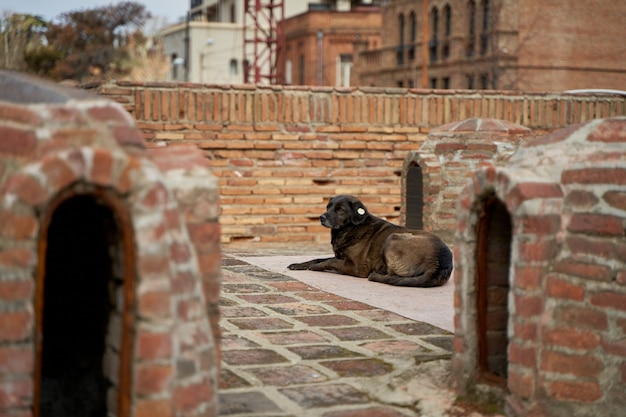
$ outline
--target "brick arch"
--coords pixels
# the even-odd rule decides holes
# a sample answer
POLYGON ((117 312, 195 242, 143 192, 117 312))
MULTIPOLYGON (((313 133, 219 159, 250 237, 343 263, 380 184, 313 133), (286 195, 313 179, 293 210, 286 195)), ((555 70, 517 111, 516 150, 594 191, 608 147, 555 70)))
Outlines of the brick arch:
MULTIPOLYGON (((0 236, 14 240, 16 249, 2 252, 0 264, 12 265, 20 286, 32 286, 32 269, 38 268, 38 281, 42 283, 45 273, 39 268, 49 220, 60 203, 77 196, 91 196, 111 209, 122 228, 125 254, 127 265, 130 292, 125 292, 128 306, 133 299, 135 307, 128 310, 132 316, 125 319, 124 323, 135 323, 133 331, 121 331, 133 335, 132 340, 125 340, 127 362, 136 362, 131 373, 130 367, 120 378, 128 386, 127 395, 120 395, 115 408, 119 416, 135 415, 139 410, 171 408, 171 414, 179 414, 216 406, 217 378, 215 367, 203 367, 204 363, 216 363, 214 342, 208 319, 201 313, 180 316, 175 313, 182 304, 190 311, 202 312, 205 304, 195 251, 179 213, 177 203, 156 166, 146 158, 137 158, 115 149, 81 147, 50 154, 25 166, 7 179, 3 190, 5 197, 2 213, 4 220, 0 236), (175 355, 184 355, 197 362, 195 375, 177 376, 175 355), (188 400, 186 392, 194 392, 193 398, 188 400), (2 257, 10 258, 3 262, 2 257)), ((20 336, 35 348, 35 328, 42 320, 36 320, 31 312, 41 310, 41 297, 24 296, 24 320, 31 323, 26 334, 20 336)), ((39 389, 38 382, 33 379, 32 384, 39 389)), ((39 291, 40 285, 35 285, 35 292, 39 291)))
POLYGON ((401 204, 400 223, 406 226, 408 217, 407 208, 408 194, 412 194, 414 190, 409 189, 407 175, 410 167, 417 166, 420 168, 422 192, 417 198, 421 199, 422 211, 422 225, 425 230, 429 230, 433 222, 429 221, 436 212, 436 197, 442 190, 441 164, 435 154, 415 152, 411 152, 404 160, 402 172, 403 172, 401 189, 403 190, 401 198, 401 204))
MULTIPOLYGON (((481 264, 481 256, 490 256, 478 252, 496 250, 500 247, 508 247, 510 257, 513 248, 526 253, 537 266, 548 261, 553 252, 544 249, 543 242, 528 242, 524 235, 525 231, 534 219, 544 217, 547 211, 559 212, 563 195, 559 184, 547 182, 532 172, 524 170, 512 170, 491 166, 476 172, 471 181, 463 189, 459 197, 455 246, 455 318, 456 328, 452 369, 452 384, 456 389, 465 390, 486 374, 493 380, 503 383, 502 377, 508 375, 511 366, 515 367, 520 355, 510 356, 511 349, 517 349, 503 339, 507 327, 511 329, 517 309, 524 304, 524 283, 518 284, 524 277, 512 257, 506 263, 500 254, 496 254, 495 261, 489 268, 508 268, 507 282, 503 282, 500 275, 483 270, 486 264, 481 264), (494 315, 489 318, 493 326, 492 341, 481 340, 486 334, 485 311, 481 311, 488 295, 500 301, 488 307, 494 315), (503 342, 509 346, 506 350, 498 350, 500 355, 506 355, 506 359, 495 359, 496 366, 488 364, 489 358, 484 349, 498 348, 503 342), (490 234, 488 218, 494 215, 493 204, 499 205, 494 232, 490 234), (503 216, 510 222, 510 234, 496 231, 505 223, 503 216), (527 204, 529 200, 551 199, 552 203, 544 202, 540 211, 539 205, 527 204), (506 288, 508 294, 504 295, 496 287, 506 288), (496 245, 488 240, 507 240, 496 245), (506 318, 492 320, 497 313, 506 318), (494 280, 499 282, 489 289, 494 280), (501 309, 505 304, 508 311, 501 309)), ((536 312, 531 319, 538 320, 541 312, 536 312)))

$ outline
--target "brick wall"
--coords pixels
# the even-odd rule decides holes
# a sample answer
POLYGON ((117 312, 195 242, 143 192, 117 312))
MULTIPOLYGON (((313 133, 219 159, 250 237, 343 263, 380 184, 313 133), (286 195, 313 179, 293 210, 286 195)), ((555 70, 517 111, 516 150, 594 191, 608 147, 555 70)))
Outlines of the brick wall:
POLYGON ((626 99, 614 96, 595 97, 548 94, 529 94, 493 91, 418 90, 373 88, 341 89, 318 87, 243 86, 121 82, 98 86, 98 92, 121 103, 134 116, 150 147, 192 145, 203 149, 218 180, 220 190, 222 242, 328 242, 328 231, 319 225, 318 216, 323 211, 327 198, 339 193, 351 193, 359 196, 374 214, 398 223, 401 203, 401 171, 407 152, 418 150, 431 128, 472 117, 487 117, 500 119, 525 126, 540 134, 571 124, 592 119, 626 114, 626 99))

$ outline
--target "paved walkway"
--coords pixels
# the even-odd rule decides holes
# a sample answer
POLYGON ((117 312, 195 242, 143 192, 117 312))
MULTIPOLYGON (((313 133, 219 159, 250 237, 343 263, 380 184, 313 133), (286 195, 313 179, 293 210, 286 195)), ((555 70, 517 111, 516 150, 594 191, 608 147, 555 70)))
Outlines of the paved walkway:
POLYGON ((220 415, 238 417, 250 416, 295 417, 381 417, 470 415, 481 416, 453 404, 455 396, 447 388, 447 376, 453 336, 449 331, 422 321, 417 321, 375 306, 321 290, 268 267, 262 268, 248 261, 251 254, 226 251, 223 262, 223 279, 221 295, 223 340, 222 345, 222 367, 220 385, 220 415))

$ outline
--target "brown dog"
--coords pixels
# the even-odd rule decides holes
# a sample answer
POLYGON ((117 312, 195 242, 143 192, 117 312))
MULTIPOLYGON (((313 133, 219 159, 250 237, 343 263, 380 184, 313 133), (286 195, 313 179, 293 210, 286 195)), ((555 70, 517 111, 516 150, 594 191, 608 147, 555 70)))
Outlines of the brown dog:
POLYGON ((348 195, 339 195, 329 200, 326 213, 320 216, 322 225, 331 229, 331 242, 335 257, 315 260, 289 265, 288 269, 297 270, 331 271, 358 277, 366 277, 370 280, 399 286, 430 287, 443 285, 449 280, 453 267, 453 259, 451 251, 441 239, 434 234, 423 231, 411 231, 371 215, 359 199, 348 195))

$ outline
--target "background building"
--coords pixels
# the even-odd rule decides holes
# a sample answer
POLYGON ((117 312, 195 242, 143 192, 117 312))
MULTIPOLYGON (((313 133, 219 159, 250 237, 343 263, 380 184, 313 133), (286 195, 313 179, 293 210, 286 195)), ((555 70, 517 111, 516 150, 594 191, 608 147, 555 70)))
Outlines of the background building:
POLYGON ((355 69, 359 74, 360 85, 468 89, 511 89, 531 91, 548 91, 587 88, 604 88, 623 89, 626 84, 626 48, 622 28, 626 15, 626 2, 603 0, 591 2, 574 2, 567 0, 542 1, 536 0, 390 0, 384 9, 382 45, 378 48, 365 51, 356 58, 355 69))

